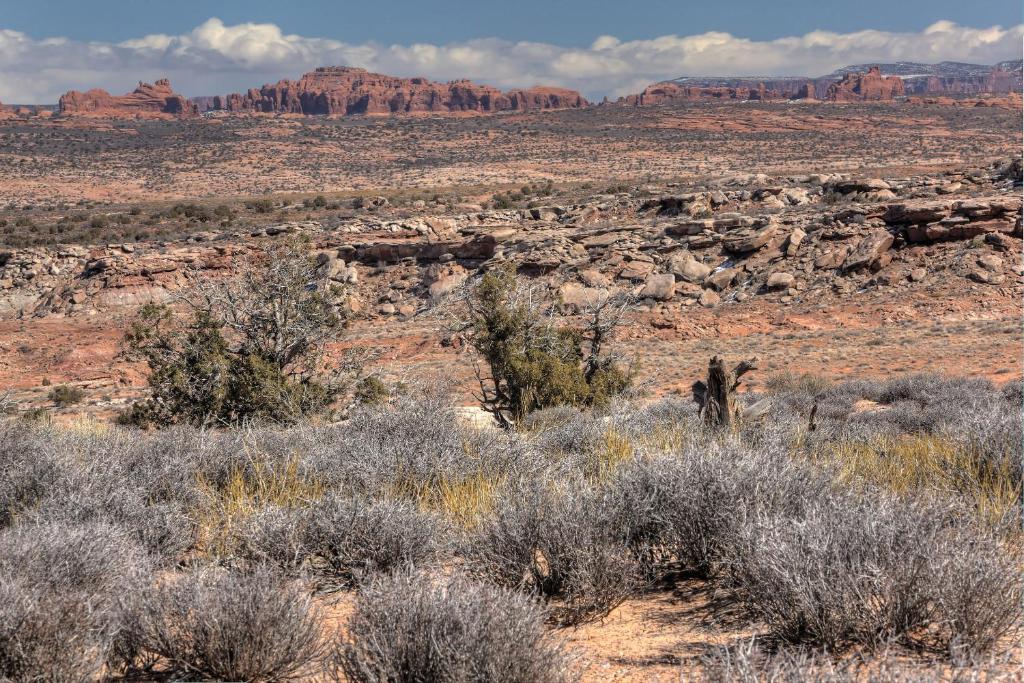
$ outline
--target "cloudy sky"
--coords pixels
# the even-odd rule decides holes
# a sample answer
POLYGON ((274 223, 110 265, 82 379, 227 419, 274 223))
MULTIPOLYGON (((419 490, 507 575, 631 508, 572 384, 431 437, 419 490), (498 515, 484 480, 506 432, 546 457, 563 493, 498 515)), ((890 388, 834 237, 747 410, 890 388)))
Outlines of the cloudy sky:
POLYGON ((401 76, 423 75, 440 81, 463 77, 506 88, 545 84, 576 88, 592 99, 635 92, 653 81, 684 75, 822 75, 848 63, 952 60, 987 64, 1021 57, 1024 26, 1019 0, 863 0, 841 3, 824 0, 700 0, 522 0, 500 3, 460 0, 377 0, 373 2, 341 0, 223 0, 47 0, 43 2, 0 1, 0 101, 8 103, 53 103, 65 90, 103 87, 117 94, 131 90, 137 81, 169 77, 177 90, 187 95, 226 93, 293 76, 320 65, 350 65, 401 76))

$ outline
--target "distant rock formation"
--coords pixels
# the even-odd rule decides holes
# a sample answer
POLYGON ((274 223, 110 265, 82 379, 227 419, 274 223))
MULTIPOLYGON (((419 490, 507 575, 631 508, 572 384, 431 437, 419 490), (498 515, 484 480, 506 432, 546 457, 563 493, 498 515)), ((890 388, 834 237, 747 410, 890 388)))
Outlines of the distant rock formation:
POLYGON ((652 84, 642 93, 621 98, 618 103, 632 105, 662 103, 673 101, 784 99, 799 100, 822 99, 841 102, 887 101, 902 95, 973 95, 1019 93, 1024 87, 1022 60, 1010 60, 990 66, 951 62, 932 64, 901 62, 886 64, 846 66, 827 75, 814 78, 770 76, 765 77, 747 76, 738 77, 688 76, 652 84), (903 93, 899 92, 898 81, 902 81, 903 93))
POLYGON ((742 86, 734 87, 687 85, 671 81, 652 84, 638 95, 633 95, 620 99, 622 103, 639 106, 677 102, 689 102, 710 100, 751 101, 763 101, 789 99, 789 94, 767 88, 763 82, 753 87, 742 86))
POLYGON ((842 80, 829 86, 826 95, 827 100, 833 102, 851 102, 890 101, 905 95, 903 80, 897 76, 886 77, 882 75, 878 66, 870 68, 866 74, 854 73, 846 74, 842 80))
POLYGON ((285 80, 241 93, 214 98, 213 107, 233 112, 291 113, 313 115, 339 115, 432 112, 486 112, 576 108, 585 107, 588 103, 578 92, 559 88, 539 87, 503 92, 496 88, 462 80, 440 83, 423 78, 401 78, 368 72, 364 69, 345 67, 322 67, 302 76, 298 81, 285 80))
POLYGON ((197 107, 198 113, 203 113, 217 108, 216 103, 221 99, 217 96, 194 96, 189 98, 189 102, 197 107))
POLYGON ((82 115, 104 117, 151 117, 172 116, 182 118, 198 115, 198 108, 183 96, 174 92, 168 79, 161 79, 152 84, 140 82, 137 88, 131 93, 121 96, 113 96, 103 89, 93 89, 86 92, 70 91, 61 96, 58 107, 59 114, 66 116, 82 115))

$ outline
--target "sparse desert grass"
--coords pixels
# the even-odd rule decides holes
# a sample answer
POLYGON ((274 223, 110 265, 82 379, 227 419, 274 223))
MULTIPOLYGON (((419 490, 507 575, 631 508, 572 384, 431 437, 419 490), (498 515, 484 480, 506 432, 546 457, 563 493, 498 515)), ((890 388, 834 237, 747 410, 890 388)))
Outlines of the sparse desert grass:
POLYGON ((324 488, 317 480, 300 476, 298 460, 293 457, 283 462, 272 462, 254 455, 244 464, 234 466, 222 482, 208 481, 201 473, 197 479, 197 488, 206 498, 206 505, 195 510, 199 532, 198 547, 209 553, 226 553, 230 544, 229 540, 238 526, 244 526, 249 517, 269 507, 291 507, 307 504, 323 495, 324 488))
POLYGON ((703 431, 690 402, 674 398, 646 404, 623 398, 599 413, 557 407, 533 414, 519 431, 504 433, 465 426, 444 391, 411 391, 386 404, 360 406, 341 424, 214 430, 179 427, 156 432, 5 421, 0 430, 0 593, 0 644, 20 657, 1 661, 4 676, 70 680, 94 677, 106 661, 118 672, 267 679, 305 675, 328 663, 361 680, 405 662, 421 673, 452 665, 443 652, 392 629, 408 624, 475 655, 459 664, 475 671, 521 659, 523 676, 572 678, 563 664, 544 668, 511 642, 533 642, 560 654, 557 628, 600 620, 624 601, 671 589, 683 578, 708 587, 727 607, 728 619, 771 639, 781 658, 731 651, 704 662, 710 677, 746 672, 747 680, 792 680, 832 670, 823 680, 851 680, 844 663, 851 652, 902 673, 928 659, 958 666, 999 654, 1015 645, 1021 622, 1021 533, 1010 521, 1020 518, 1020 388, 920 375, 886 382, 856 381, 830 386, 799 380, 774 387, 766 419, 727 436, 703 431), (323 658, 320 617, 308 609, 309 592, 318 588, 359 592, 357 616, 343 628, 337 658, 323 658), (57 663, 41 655, 63 641, 68 656, 57 663), (254 628, 279 636, 273 644, 252 635, 254 628), (815 429, 808 426, 808 412, 818 404, 815 429))
POLYGON ((826 456, 836 464, 840 478, 851 483, 886 488, 904 496, 925 490, 946 493, 966 498, 976 505, 980 516, 994 523, 1004 521, 1020 503, 1022 493, 1020 479, 1016 475, 1009 459, 990 462, 971 449, 950 439, 931 435, 914 434, 882 437, 868 442, 840 441, 823 448, 826 456))

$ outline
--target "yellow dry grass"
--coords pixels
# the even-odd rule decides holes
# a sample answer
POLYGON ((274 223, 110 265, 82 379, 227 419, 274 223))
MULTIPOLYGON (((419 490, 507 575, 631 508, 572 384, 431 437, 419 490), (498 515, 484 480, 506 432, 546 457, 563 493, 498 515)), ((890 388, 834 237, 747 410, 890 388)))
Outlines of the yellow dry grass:
POLYGON ((251 456, 247 467, 240 466, 233 469, 222 485, 200 478, 198 488, 204 493, 208 503, 203 509, 196 511, 199 530, 199 549, 209 554, 220 554, 228 549, 232 532, 240 523, 265 506, 272 505, 287 507, 303 505, 324 495, 324 487, 321 483, 304 478, 299 470, 298 458, 294 457, 277 466, 271 465, 265 458, 251 456))
POLYGON ((867 442, 839 442, 826 447, 824 455, 837 466, 840 480, 850 484, 867 483, 889 489, 899 494, 909 494, 921 491, 935 491, 960 495, 974 501, 981 517, 994 522, 1004 518, 1021 499, 1021 484, 1015 480, 1009 459, 992 464, 968 448, 947 439, 931 435, 903 435, 867 442))

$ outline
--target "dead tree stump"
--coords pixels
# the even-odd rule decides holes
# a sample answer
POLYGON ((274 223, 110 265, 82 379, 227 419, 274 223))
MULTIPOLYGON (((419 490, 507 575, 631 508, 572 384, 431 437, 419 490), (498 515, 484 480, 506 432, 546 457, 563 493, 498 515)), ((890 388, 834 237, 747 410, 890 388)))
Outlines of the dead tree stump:
POLYGON ((709 362, 707 382, 697 381, 692 386, 693 399, 699 404, 699 413, 705 426, 718 430, 732 430, 737 428, 742 414, 735 399, 735 392, 741 382, 741 376, 757 367, 757 358, 741 361, 730 371, 726 371, 724 359, 715 355, 709 362))

